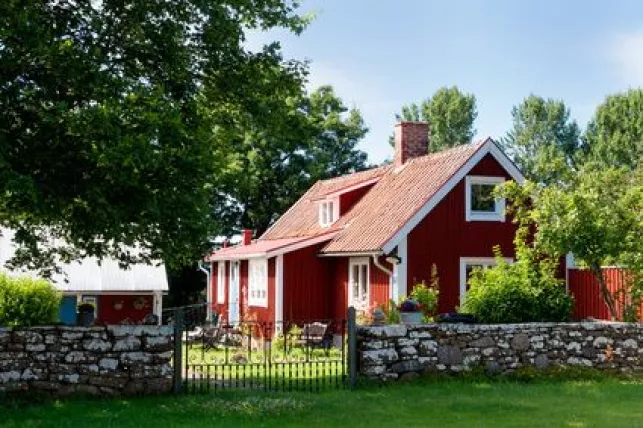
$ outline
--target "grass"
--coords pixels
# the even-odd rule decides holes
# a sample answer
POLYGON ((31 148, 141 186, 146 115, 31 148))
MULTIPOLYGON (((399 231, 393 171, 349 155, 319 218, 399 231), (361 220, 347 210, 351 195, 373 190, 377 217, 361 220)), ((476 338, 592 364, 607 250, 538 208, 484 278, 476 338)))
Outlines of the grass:
POLYGON ((529 382, 450 379, 446 380, 426 380, 383 387, 368 386, 355 391, 338 390, 319 394, 274 394, 229 392, 217 395, 169 396, 132 399, 94 400, 86 399, 50 402, 25 406, 9 402, 0 405, 0 427, 75 427, 80 426, 103 427, 206 427, 216 426, 247 427, 322 427, 335 426, 358 427, 416 426, 491 427, 629 427, 643 426, 643 381, 618 379, 562 381, 542 380, 529 382))

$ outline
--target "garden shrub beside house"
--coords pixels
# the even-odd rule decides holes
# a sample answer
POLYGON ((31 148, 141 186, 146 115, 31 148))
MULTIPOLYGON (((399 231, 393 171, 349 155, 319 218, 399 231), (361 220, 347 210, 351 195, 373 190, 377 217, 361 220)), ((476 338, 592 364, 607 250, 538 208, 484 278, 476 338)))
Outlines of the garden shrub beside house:
POLYGON ((0 325, 5 327, 36 326, 56 323, 58 318, 61 295, 52 284, 43 279, 36 279, 25 276, 13 277, 5 273, 0 272, 0 325))

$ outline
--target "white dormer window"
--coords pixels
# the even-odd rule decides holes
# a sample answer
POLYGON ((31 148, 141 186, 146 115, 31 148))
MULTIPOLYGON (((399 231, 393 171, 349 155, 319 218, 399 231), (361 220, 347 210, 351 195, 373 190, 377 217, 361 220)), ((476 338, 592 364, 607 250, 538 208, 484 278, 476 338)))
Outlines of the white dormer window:
POLYGON ((339 215, 339 205, 338 200, 334 199, 335 200, 327 200, 319 202, 319 224, 323 227, 327 227, 331 225, 338 219, 339 215))
POLYGON ((505 182, 505 177, 474 176, 467 176, 465 180, 466 192, 466 221, 490 221, 505 222, 505 198, 496 198, 494 195, 494 190, 496 186, 505 182))

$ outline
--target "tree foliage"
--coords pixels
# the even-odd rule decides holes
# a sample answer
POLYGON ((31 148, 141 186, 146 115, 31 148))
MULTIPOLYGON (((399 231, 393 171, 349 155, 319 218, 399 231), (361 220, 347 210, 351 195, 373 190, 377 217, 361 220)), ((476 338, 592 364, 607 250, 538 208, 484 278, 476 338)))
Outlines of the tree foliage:
POLYGON ((281 27, 299 34, 307 20, 297 15, 298 2, 286 0, 226 0, 210 2, 195 0, 162 1, 69 0, 24 2, 9 0, 0 4, 0 225, 16 229, 16 242, 21 246, 13 262, 45 270, 62 261, 88 256, 113 256, 125 263, 162 258, 175 265, 194 259, 218 224, 211 216, 212 195, 226 159, 225 151, 235 115, 249 113, 259 116, 264 94, 256 87, 302 85, 303 64, 282 61, 278 45, 272 44, 253 54, 244 48, 245 30, 281 27), (136 254, 126 248, 137 243, 136 254))
POLYGON ((584 160, 586 150, 581 141, 581 132, 576 122, 570 118, 570 112, 563 101, 543 98, 535 95, 531 95, 512 109, 513 127, 501 141, 505 149, 526 177, 535 182, 546 185, 569 179, 570 174, 577 170, 579 166, 584 160))
POLYGON ((618 314, 613 295, 609 290, 601 268, 604 263, 617 264, 626 269, 631 269, 634 274, 630 278, 635 282, 629 283, 630 295, 640 294, 643 284, 639 279, 642 271, 641 256, 643 250, 643 174, 639 171, 629 171, 625 168, 598 168, 593 164, 587 164, 574 178, 573 182, 566 186, 541 187, 529 182, 523 187, 511 182, 504 187, 504 194, 509 200, 515 218, 523 224, 530 224, 535 231, 533 246, 543 253, 557 258, 571 252, 578 261, 589 268, 599 284, 601 294, 613 318, 618 314))
POLYGON ((268 109, 269 113, 255 117, 249 116, 238 122, 238 133, 233 136, 234 143, 230 145, 227 169, 220 192, 217 196, 218 217, 224 219, 229 234, 243 227, 253 229, 259 236, 317 180, 341 175, 361 170, 366 167, 366 154, 356 147, 368 130, 358 110, 348 109, 330 86, 323 86, 309 94, 299 93, 294 88, 290 91, 267 97, 265 102, 278 104, 268 109), (279 102, 278 97, 284 97, 284 102, 279 102))
POLYGON ((639 88, 608 96, 602 104, 598 107, 594 116, 588 125, 584 138, 592 148, 592 156, 593 160, 607 166, 634 169, 642 164, 643 154, 643 89, 639 88))
MULTIPOLYGON (((396 119, 406 121, 427 121, 430 125, 429 153, 436 152, 459 145, 469 143, 475 134, 474 122, 477 116, 476 97, 472 94, 461 92, 456 86, 439 88, 431 97, 426 99, 419 104, 413 103, 403 106, 401 113, 396 114, 396 119)), ((394 145, 393 136, 389 142, 394 145)))

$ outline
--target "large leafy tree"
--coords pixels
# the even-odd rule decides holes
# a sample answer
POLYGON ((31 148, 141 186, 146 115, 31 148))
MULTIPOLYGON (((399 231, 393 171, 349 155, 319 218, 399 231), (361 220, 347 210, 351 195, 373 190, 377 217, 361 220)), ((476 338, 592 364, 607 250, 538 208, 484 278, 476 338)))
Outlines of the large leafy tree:
POLYGON ((298 15, 296 0, 175 0, 116 1, 112 0, 42 0, 28 2, 9 0, 0 3, 0 225, 17 229, 16 240, 21 247, 13 262, 43 269, 44 274, 60 259, 67 260, 87 256, 115 256, 125 263, 161 258, 176 265, 192 259, 217 223, 211 219, 212 193, 226 160, 225 150, 235 129, 234 116, 257 110, 265 93, 254 91, 258 85, 286 86, 301 85, 302 67, 296 63, 284 64, 277 45, 270 45, 255 54, 244 49, 245 30, 281 27, 299 33, 307 21, 298 15), (137 253, 127 252, 127 246, 138 245, 137 253))
MULTIPOLYGON (((406 121, 427 121, 430 125, 429 152, 435 152, 462 144, 469 143, 475 134, 474 124, 477 114, 476 97, 472 94, 461 92, 456 86, 440 88, 430 97, 419 103, 413 103, 403 106, 401 113, 396 114, 396 119, 406 121)), ((394 144, 393 136, 389 143, 394 144)))
POLYGON ((225 182, 226 186, 217 193, 217 217, 225 219, 229 234, 243 227, 253 229, 258 237, 317 180, 345 174, 366 168, 366 154, 355 147, 367 131, 359 111, 355 109, 348 109, 330 86, 323 86, 309 94, 288 91, 274 92, 265 101, 267 115, 246 116, 238 122, 238 132, 231 147, 225 182), (283 97, 285 101, 279 102, 278 97, 283 97), (265 124, 266 117, 272 118, 265 124))
POLYGON ((618 313, 614 294, 609 290, 601 267, 605 262, 617 264, 631 271, 625 291, 632 310, 639 307, 643 290, 643 259, 643 242, 640 238, 643 234, 643 171, 631 171, 626 168, 606 168, 589 162, 575 175, 570 183, 543 187, 530 182, 522 187, 512 182, 505 186, 504 193, 510 201, 510 206, 517 221, 535 230, 533 245, 541 252, 555 257, 559 257, 571 252, 579 262, 589 268, 599 284, 601 295, 613 318, 617 319, 618 313))
POLYGON ((512 109, 513 127, 501 141, 504 147, 527 178, 541 184, 552 184, 569 178, 569 174, 577 170, 579 165, 583 162, 585 155, 585 147, 581 141, 581 132, 576 122, 570 118, 570 112, 563 101, 543 98, 535 95, 531 95, 512 109))
POLYGON ((608 96, 602 104, 598 107, 594 116, 590 122, 585 134, 585 139, 591 146, 593 159, 605 165, 632 169, 640 165, 643 158, 643 89, 639 88, 608 96))

